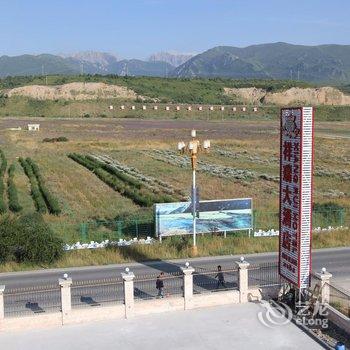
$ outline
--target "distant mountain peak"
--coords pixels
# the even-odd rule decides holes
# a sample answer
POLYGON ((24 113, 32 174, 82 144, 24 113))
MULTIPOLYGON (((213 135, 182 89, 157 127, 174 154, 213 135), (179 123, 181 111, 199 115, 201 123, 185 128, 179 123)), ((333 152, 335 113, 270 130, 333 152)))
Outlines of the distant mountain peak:
POLYGON ((192 53, 180 53, 173 51, 166 52, 162 51, 162 52, 155 53, 153 54, 149 57, 149 61, 163 61, 168 63, 175 67, 179 66, 186 62, 196 54, 192 53))

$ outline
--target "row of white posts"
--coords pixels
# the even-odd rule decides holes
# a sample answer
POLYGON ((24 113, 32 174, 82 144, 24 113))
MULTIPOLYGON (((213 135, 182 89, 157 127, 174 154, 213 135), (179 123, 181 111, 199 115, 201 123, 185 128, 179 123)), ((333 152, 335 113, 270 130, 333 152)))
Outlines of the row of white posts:
MULTIPOLYGON (((247 112, 247 107, 242 107, 239 109, 243 112, 247 112)), ((210 106, 209 108, 208 106, 208 111, 215 111, 214 106, 210 106)), ((202 111, 204 110, 203 106, 198 106, 197 109, 198 111, 202 111)), ((125 111, 126 107, 126 106, 121 104, 120 109, 125 111)), ((181 107, 176 105, 175 110, 180 112, 181 108, 181 107)), ((237 107, 232 107, 230 111, 235 112, 237 111, 237 107)), ((134 105, 130 106, 131 111, 132 110, 136 110, 136 107, 137 106, 134 105)), ((165 106, 164 110, 166 111, 170 111, 170 106, 165 106)), ((187 106, 186 109, 188 111, 192 111, 192 106, 187 106)), ((220 106, 219 109, 221 111, 225 111, 225 106, 220 106)), ((258 109, 257 107, 253 107, 252 111, 257 113, 258 109)), ((148 106, 144 105, 140 108, 142 108, 142 110, 147 110, 147 107, 148 106)), ((110 105, 108 109, 113 110, 114 109, 114 105, 110 105)), ((154 105, 156 106, 153 106, 153 110, 158 110, 158 106, 154 105)))
MULTIPOLYGON (((127 269, 122 275, 124 286, 124 295, 125 317, 126 318, 132 317, 134 312, 134 273, 127 269)), ((238 269, 238 280, 239 302, 242 303, 248 302, 248 294, 249 290, 248 281, 248 268, 250 264, 243 260, 236 262, 238 269)), ((184 308, 185 310, 193 308, 193 274, 195 270, 187 262, 186 267, 182 267, 184 287, 184 308)), ((59 283, 61 291, 61 302, 62 316, 63 320, 69 315, 72 309, 71 298, 71 291, 72 279, 66 276, 67 277, 59 279, 59 283)), ((332 275, 324 269, 321 273, 316 273, 316 277, 321 281, 321 303, 329 303, 329 297, 330 293, 329 286, 332 275)), ((0 284, 0 321, 4 319, 4 299, 3 295, 6 287, 0 284)))

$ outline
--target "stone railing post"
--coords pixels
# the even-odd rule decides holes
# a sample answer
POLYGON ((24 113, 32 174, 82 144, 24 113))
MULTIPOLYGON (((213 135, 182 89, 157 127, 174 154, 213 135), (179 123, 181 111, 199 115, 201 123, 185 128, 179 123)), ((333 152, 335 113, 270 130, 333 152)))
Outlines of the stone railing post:
POLYGON ((190 309, 192 308, 193 294, 193 276, 194 268, 190 266, 188 262, 187 262, 185 267, 181 267, 182 273, 183 271, 183 281, 184 301, 184 308, 185 310, 190 309))
POLYGON ((4 297, 5 285, 0 285, 0 325, 2 321, 3 321, 5 313, 4 306, 4 297))
POLYGON ((248 302, 248 268, 250 264, 244 260, 243 256, 240 261, 236 262, 236 263, 238 267, 238 277, 239 297, 239 302, 242 303, 248 302))
POLYGON ((59 279, 59 283, 61 290, 61 299, 62 319, 62 323, 63 325, 66 319, 66 318, 70 313, 72 308, 71 303, 71 291, 72 279, 67 276, 69 275, 65 274, 64 277, 59 279))
POLYGON ((332 276, 332 274, 327 271, 326 272, 326 268, 322 268, 322 271, 315 274, 316 278, 320 280, 321 284, 320 289, 321 287, 321 302, 322 304, 327 303, 329 303, 330 297, 330 290, 329 286, 330 284, 330 280, 332 276))
POLYGON ((134 310, 134 282, 133 282, 135 275, 126 268, 126 272, 125 273, 121 273, 124 283, 124 294, 125 314, 125 318, 129 318, 133 316, 134 310))

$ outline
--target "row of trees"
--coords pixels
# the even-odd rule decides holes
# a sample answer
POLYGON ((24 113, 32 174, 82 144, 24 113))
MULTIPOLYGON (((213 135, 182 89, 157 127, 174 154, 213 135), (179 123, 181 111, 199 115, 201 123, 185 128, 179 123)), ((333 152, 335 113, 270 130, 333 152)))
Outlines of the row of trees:
POLYGON ((7 161, 3 151, 1 149, 0 152, 0 214, 6 212, 6 205, 4 199, 5 186, 4 181, 4 176, 6 172, 7 166, 7 161))
POLYGON ((58 201, 54 195, 49 191, 37 165, 31 158, 25 158, 27 159, 20 158, 19 161, 23 168, 25 173, 30 181, 31 187, 31 194, 37 209, 38 213, 46 213, 48 210, 51 214, 58 215, 62 212, 58 201))
POLYGON ((93 158, 74 153, 67 155, 73 160, 90 170, 106 184, 124 196, 132 200, 136 204, 145 207, 151 207, 154 203, 165 202, 171 202, 175 200, 171 196, 164 194, 156 194, 151 192, 146 188, 144 187, 142 183, 119 171, 110 166, 102 164, 93 158))
POLYGON ((13 212, 19 212, 22 210, 22 206, 19 203, 17 188, 14 181, 15 170, 16 168, 14 163, 13 162, 8 169, 8 186, 7 190, 8 194, 8 203, 9 209, 13 212))

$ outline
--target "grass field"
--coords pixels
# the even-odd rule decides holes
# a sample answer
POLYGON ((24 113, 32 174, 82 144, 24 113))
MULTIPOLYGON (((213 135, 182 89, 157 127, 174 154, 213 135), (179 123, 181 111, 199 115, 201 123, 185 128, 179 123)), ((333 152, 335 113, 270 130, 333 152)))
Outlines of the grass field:
MULTIPOLYGON (((277 228, 278 194, 278 182, 261 179, 260 175, 278 176, 279 129, 278 122, 273 120, 258 120, 204 121, 188 120, 92 119, 34 119, 40 123, 40 132, 30 132, 23 130, 30 119, 20 118, 4 118, 0 120, 1 135, 0 148, 4 151, 9 163, 17 162, 14 180, 17 187, 19 200, 24 212, 30 212, 35 210, 29 187, 28 180, 17 161, 18 157, 30 157, 37 163, 49 189, 58 200, 62 209, 60 216, 45 214, 45 218, 66 241, 74 242, 80 239, 79 228, 82 222, 101 220, 110 220, 130 214, 138 215, 152 212, 151 208, 142 208, 130 199, 113 190, 90 171, 67 157, 68 153, 107 155, 128 166, 137 168, 142 174, 156 178, 175 187, 188 194, 191 184, 191 173, 189 168, 182 168, 155 157, 155 151, 170 152, 175 161, 179 157, 176 153, 177 141, 189 139, 189 130, 196 127, 200 138, 210 138, 212 142, 212 151, 207 155, 202 155, 200 159, 207 164, 251 171, 255 177, 244 179, 224 178, 205 172, 198 172, 198 181, 201 199, 253 198, 254 208, 259 214, 261 228, 277 228), (41 142, 45 138, 52 138, 62 136, 68 137, 69 142, 53 143, 41 142), (7 128, 21 126, 22 131, 11 131, 7 128)), ((350 122, 331 123, 319 121, 316 125, 314 202, 320 203, 332 201, 349 211, 350 207, 349 197, 350 191, 350 122)), ((144 232, 146 236, 153 232, 144 232)))

